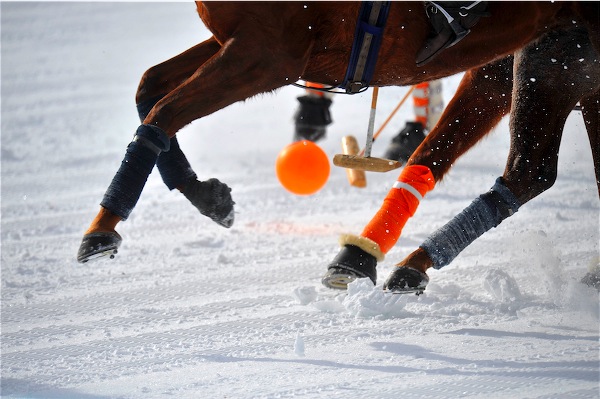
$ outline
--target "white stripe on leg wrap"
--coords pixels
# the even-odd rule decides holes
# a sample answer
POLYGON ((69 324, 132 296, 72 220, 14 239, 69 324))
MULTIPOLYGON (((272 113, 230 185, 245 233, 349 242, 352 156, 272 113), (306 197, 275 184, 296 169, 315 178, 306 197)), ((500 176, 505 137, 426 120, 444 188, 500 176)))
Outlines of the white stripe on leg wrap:
POLYGON ((422 201, 423 197, 418 190, 417 190, 413 187, 407 183, 402 182, 400 181, 396 181, 393 186, 393 188, 398 189, 404 189, 411 193, 420 203, 422 201))

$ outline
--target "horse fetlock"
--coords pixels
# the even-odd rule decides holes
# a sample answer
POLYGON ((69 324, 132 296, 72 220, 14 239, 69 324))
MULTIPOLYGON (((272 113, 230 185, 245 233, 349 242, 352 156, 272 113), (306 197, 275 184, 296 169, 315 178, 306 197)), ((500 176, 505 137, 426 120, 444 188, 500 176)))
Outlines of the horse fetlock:
POLYGON ((395 266, 399 267, 403 267, 407 266, 425 273, 429 268, 433 266, 433 262, 426 251, 422 248, 418 248, 409 255, 395 266))
POLYGON ((231 195, 231 188, 214 177, 206 181, 199 181, 194 178, 188 181, 182 192, 184 195, 201 213, 222 226, 228 228, 232 226, 234 221, 234 202, 231 195))

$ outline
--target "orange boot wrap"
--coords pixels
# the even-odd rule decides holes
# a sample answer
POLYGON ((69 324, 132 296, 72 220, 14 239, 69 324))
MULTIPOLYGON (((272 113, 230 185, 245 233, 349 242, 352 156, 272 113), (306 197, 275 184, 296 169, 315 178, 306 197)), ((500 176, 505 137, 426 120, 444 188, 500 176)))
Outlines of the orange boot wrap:
POLYGON ((397 181, 387 195, 381 208, 361 233, 361 238, 365 238, 367 242, 371 242, 378 245, 378 248, 373 248, 368 252, 380 258, 392 248, 400 237, 403 228, 409 218, 415 213, 420 201, 426 193, 434 188, 435 180, 429 168, 421 165, 411 165, 404 168, 397 181))
POLYGON ((428 121, 429 99, 429 83, 425 82, 416 85, 413 94, 413 108, 415 115, 415 121, 420 122, 424 129, 428 127, 428 121))

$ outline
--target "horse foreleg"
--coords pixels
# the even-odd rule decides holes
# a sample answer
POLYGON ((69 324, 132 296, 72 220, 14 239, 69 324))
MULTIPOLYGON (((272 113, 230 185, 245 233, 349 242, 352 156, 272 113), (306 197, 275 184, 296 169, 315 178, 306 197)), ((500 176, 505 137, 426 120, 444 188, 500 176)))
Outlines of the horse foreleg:
MULTIPOLYGON (((203 214, 222 226, 229 228, 234 223, 233 202, 230 194, 231 190, 227 185, 214 178, 204 181, 198 181, 197 176, 187 158, 180 147, 176 135, 170 139, 170 148, 168 152, 161 152, 157 160, 156 165, 163 181, 170 190, 177 189, 203 214)), ((221 46, 213 36, 211 38, 170 59, 147 70, 141 79, 136 96, 137 106, 140 120, 142 123, 156 103, 166 95, 188 79, 209 59, 219 52, 221 46)))
MULTIPOLYGON (((166 95, 188 79, 209 59, 217 53, 221 47, 214 37, 207 40, 166 61, 152 67, 145 72, 140 81, 136 95, 136 100, 139 117, 142 123, 156 103, 166 95)), ((157 162, 157 167, 166 186, 171 190, 176 188, 184 192, 188 183, 196 181, 197 176, 179 145, 176 136, 170 139, 170 150, 159 155, 157 162)))
POLYGON ((138 86, 136 94, 136 101, 142 122, 156 103, 160 99, 183 83, 193 75, 198 69, 202 65, 209 59, 219 52, 221 47, 214 37, 211 38, 197 45, 170 59, 148 69, 143 75, 138 86))
POLYGON ((121 242, 121 238, 115 230, 116 225, 127 218, 137 202, 148 177, 152 170, 160 153, 169 150, 169 137, 161 130, 155 127, 147 125, 141 125, 137 130, 133 140, 128 146, 122 163, 107 190, 102 201, 100 210, 85 233, 78 251, 77 260, 82 263, 95 258, 107 255, 114 257, 121 242))
MULTIPOLYGON (((382 206, 360 235, 345 235, 340 238, 341 251, 328 266, 328 270, 322 281, 324 285, 332 288, 345 289, 348 283, 357 278, 369 278, 376 283, 376 263, 383 260, 385 255, 396 243, 406 222, 415 212, 422 198, 444 175, 455 161, 491 130, 510 109, 512 80, 512 56, 489 65, 467 72, 462 80, 457 92, 445 110, 437 124, 412 155, 397 181, 387 195, 382 206)), ((420 261, 413 266, 419 270, 426 270, 431 264, 431 260, 426 256, 415 254, 420 261)))
MULTIPOLYGON (((590 75, 594 75, 594 62, 587 62, 579 77, 564 74, 564 68, 576 70, 581 62, 581 53, 567 49, 577 36, 561 32, 549 34, 541 41, 525 48, 515 55, 514 68, 513 103, 510 126, 511 146, 505 172, 488 192, 483 194, 448 223, 434 233, 420 246, 419 253, 412 256, 393 272, 385 283, 385 287, 392 291, 413 291, 416 283, 422 292, 428 281, 425 270, 414 271, 413 262, 419 263, 425 257, 431 260, 431 267, 438 269, 450 264, 455 257, 476 239, 489 230, 496 227, 505 219, 513 215, 521 206, 552 186, 556 178, 559 147, 566 118, 582 95, 594 89, 594 80, 598 82, 597 77, 589 79, 590 75), (549 69, 547 64, 550 59, 561 59, 561 64, 549 69)), ((580 43, 590 45, 582 35, 580 43)))
MULTIPOLYGON (((132 193, 131 187, 138 187, 140 194, 147 177, 139 177, 151 171, 156 161, 155 156, 158 149, 158 164, 164 181, 171 190, 181 183, 196 176, 179 146, 175 137, 171 138, 170 143, 162 143, 172 150, 166 152, 150 145, 136 134, 136 138, 128 147, 124 161, 102 202, 100 210, 86 231, 77 256, 79 262, 83 262, 104 255, 114 255, 121 242, 121 238, 115 230, 118 223, 126 218, 137 201, 139 194, 132 193), (127 192, 124 196, 126 206, 111 206, 110 202, 119 203, 115 196, 121 196, 123 189, 127 192), (132 161, 136 168, 131 168, 126 165, 132 161)), ((147 70, 140 81, 136 95, 136 100, 139 117, 142 122, 154 106, 162 97, 186 80, 208 59, 218 52, 220 46, 215 39, 211 38, 170 59, 147 70)))

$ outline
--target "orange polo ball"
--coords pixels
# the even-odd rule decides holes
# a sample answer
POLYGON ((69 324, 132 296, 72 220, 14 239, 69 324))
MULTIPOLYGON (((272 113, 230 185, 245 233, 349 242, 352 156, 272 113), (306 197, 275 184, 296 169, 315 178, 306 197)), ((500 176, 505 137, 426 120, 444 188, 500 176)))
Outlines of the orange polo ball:
POLYGON ((293 194, 300 195, 308 195, 313 194, 320 190, 327 182, 330 172, 330 166, 328 158, 325 152, 317 145, 310 141, 305 140, 293 143, 285 147, 279 154, 276 160, 276 171, 277 177, 282 186, 293 194))

